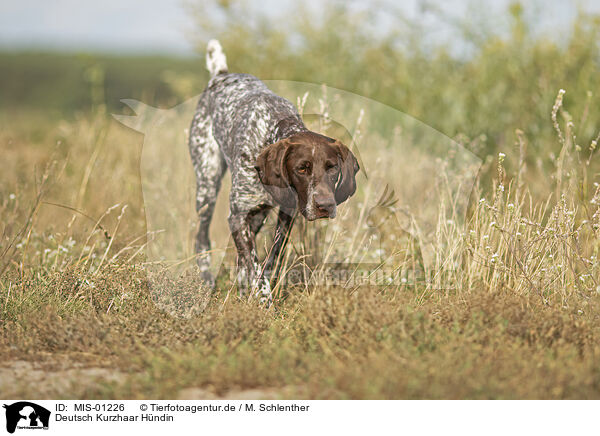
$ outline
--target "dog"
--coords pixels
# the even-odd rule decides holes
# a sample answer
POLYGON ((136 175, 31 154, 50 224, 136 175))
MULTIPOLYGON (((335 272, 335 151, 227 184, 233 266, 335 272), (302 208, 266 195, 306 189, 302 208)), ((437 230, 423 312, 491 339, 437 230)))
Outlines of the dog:
POLYGON ((230 210, 228 221, 237 252, 238 283, 241 289, 251 288, 262 301, 271 301, 270 279, 278 275, 272 271, 286 242, 297 211, 310 221, 322 218, 335 218, 337 206, 355 193, 356 187, 355 175, 359 170, 358 161, 350 150, 339 141, 308 130, 293 104, 269 90, 265 84, 252 75, 229 73, 225 55, 219 42, 213 39, 207 44, 206 65, 211 77, 200 99, 190 127, 189 148, 197 180, 196 210, 199 218, 199 227, 195 242, 198 263, 204 282, 214 286, 214 278, 210 272, 210 252, 209 227, 223 176, 227 168, 231 171, 232 183, 229 199, 230 210), (262 269, 256 251, 255 238, 270 210, 279 208, 273 246, 262 269))

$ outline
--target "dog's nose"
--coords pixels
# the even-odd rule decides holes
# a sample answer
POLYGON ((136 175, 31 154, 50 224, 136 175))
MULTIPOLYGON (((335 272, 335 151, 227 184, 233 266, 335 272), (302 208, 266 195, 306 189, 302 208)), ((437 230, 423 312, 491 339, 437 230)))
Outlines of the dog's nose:
POLYGON ((314 199, 316 207, 320 209, 324 210, 330 213, 334 210, 336 205, 335 198, 332 196, 323 196, 321 197, 315 197, 314 199))

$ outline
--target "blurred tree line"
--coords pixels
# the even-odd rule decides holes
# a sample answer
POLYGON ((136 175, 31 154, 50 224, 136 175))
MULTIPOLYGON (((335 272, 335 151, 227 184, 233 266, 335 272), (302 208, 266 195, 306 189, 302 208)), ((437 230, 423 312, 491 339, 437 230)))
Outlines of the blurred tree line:
POLYGON ((523 130, 529 143, 529 151, 547 156, 560 148, 550 118, 550 113, 559 88, 566 90, 562 123, 572 118, 576 125, 577 140, 585 152, 592 139, 598 135, 600 107, 599 54, 600 17, 580 13, 564 40, 557 41, 532 31, 532 26, 519 3, 511 4, 504 17, 489 17, 480 9, 481 20, 472 16, 459 19, 443 17, 441 12, 430 6, 468 49, 468 55, 456 55, 447 43, 431 44, 424 27, 407 18, 401 9, 389 3, 376 3, 370 8, 355 8, 352 3, 336 1, 311 7, 298 2, 276 19, 247 2, 220 0, 186 5, 196 19, 198 31, 194 36, 198 49, 198 58, 84 56, 40 54, 1 54, 0 110, 20 107, 53 108, 62 113, 85 110, 92 104, 88 71, 99 66, 103 71, 106 103, 109 111, 121 111, 120 98, 137 98, 159 106, 173 105, 201 92, 208 78, 204 65, 204 47, 209 38, 218 38, 224 47, 231 71, 251 73, 263 79, 280 79, 322 83, 372 98, 406 113, 464 143, 480 156, 508 150, 516 142, 515 129, 523 130), (487 23, 502 19, 508 24, 507 32, 487 31, 487 23))
POLYGON ((280 19, 274 21, 245 2, 221 1, 208 8, 205 1, 193 8, 199 26, 198 51, 202 52, 205 41, 211 37, 218 37, 223 45, 232 71, 248 72, 264 79, 285 79, 321 83, 353 92, 377 100, 419 119, 449 136, 461 139, 478 154, 485 155, 513 145, 516 140, 515 129, 524 130, 531 152, 558 146, 550 117, 551 110, 559 89, 567 90, 563 114, 576 122, 579 142, 585 149, 600 131, 600 76, 600 16, 590 16, 580 12, 565 40, 557 41, 535 32, 520 3, 511 4, 503 17, 488 16, 482 7, 461 19, 444 16, 443 12, 425 3, 444 25, 452 28, 459 44, 469 48, 469 55, 456 55, 448 43, 431 44, 427 28, 407 18, 402 9, 387 2, 380 2, 370 9, 354 9, 351 2, 334 2, 319 6, 318 11, 298 3, 293 11, 280 19), (507 32, 494 32, 489 23, 502 20, 507 23, 507 32), (383 15, 391 26, 379 26, 383 15))

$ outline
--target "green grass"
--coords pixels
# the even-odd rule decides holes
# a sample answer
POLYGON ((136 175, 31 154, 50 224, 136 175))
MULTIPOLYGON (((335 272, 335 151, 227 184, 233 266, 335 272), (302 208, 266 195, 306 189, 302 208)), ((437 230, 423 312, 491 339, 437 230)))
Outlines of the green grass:
MULTIPOLYGON (((64 117, 71 117, 78 112, 89 112, 95 104, 102 103, 106 104, 109 111, 121 112, 123 106, 120 100, 126 98, 134 98, 158 105, 168 106, 177 104, 179 97, 169 83, 174 75, 183 81, 186 77, 197 77, 196 85, 207 78, 202 58, 177 58, 166 56, 122 56, 92 53, 81 53, 77 54, 42 52, 5 52, 0 52, 0 73, 2 77, 0 84, 0 111, 12 110, 43 111, 45 117, 57 118, 64 117), (92 87, 101 88, 90 92, 92 87)), ((184 91, 194 92, 190 86, 184 91)))

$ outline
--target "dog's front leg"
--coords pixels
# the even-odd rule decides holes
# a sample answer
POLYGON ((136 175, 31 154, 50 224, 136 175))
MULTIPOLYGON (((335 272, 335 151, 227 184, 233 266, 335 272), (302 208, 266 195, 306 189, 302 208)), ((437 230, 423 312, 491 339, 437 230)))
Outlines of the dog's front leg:
POLYGON ((244 289, 250 288, 253 295, 260 298, 260 303, 271 303, 272 299, 270 285, 268 279, 264 275, 258 259, 255 243, 256 234, 253 231, 251 223, 253 216, 252 214, 236 214, 229 217, 229 223, 231 232, 237 251, 238 283, 241 296, 244 289))
POLYGON ((277 226, 276 227, 273 239, 273 245, 269 254, 268 257, 265 268, 265 275, 276 282, 278 279, 282 264, 282 260, 280 257, 281 252, 285 249, 294 220, 295 212, 291 212, 287 213, 281 210, 280 210, 278 214, 277 226))

